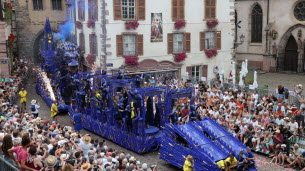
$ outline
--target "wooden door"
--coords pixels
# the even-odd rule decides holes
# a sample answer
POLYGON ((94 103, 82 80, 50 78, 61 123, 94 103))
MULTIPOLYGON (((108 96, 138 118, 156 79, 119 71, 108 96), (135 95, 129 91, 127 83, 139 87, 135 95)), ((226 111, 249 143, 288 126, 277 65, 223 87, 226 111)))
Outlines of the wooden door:
POLYGON ((298 54, 297 49, 298 51, 298 46, 296 41, 293 36, 290 36, 290 37, 287 42, 285 50, 285 61, 284 66, 285 64, 285 70, 288 71, 292 71, 296 72, 297 70, 298 54))

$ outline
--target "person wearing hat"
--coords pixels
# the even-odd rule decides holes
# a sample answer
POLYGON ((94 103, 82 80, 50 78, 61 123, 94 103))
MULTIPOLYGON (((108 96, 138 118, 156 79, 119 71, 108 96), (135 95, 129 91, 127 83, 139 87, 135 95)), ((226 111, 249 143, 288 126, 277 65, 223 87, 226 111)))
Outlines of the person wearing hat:
POLYGON ((31 103, 31 108, 30 108, 33 115, 35 117, 33 118, 37 118, 39 113, 38 109, 40 108, 39 102, 38 104, 36 100, 32 100, 31 103))
POLYGON ((91 143, 91 137, 89 135, 85 135, 85 137, 84 135, 81 141, 78 145, 79 148, 83 151, 83 155, 86 157, 88 157, 88 153, 90 149, 93 145, 91 143))
POLYGON ((86 171, 91 168, 91 164, 89 163, 85 163, 81 165, 81 171, 86 171))
POLYGON ((51 155, 50 155, 44 160, 45 166, 46 167, 48 168, 45 170, 54 170, 54 167, 58 164, 58 160, 55 156, 51 155))
POLYGON ((190 155, 189 154, 186 158, 186 159, 183 166, 183 171, 192 171, 194 167, 194 160, 192 156, 190 155))
MULTIPOLYGON (((275 135, 273 135, 273 141, 274 141, 273 143, 269 145, 270 149, 270 151, 276 152, 274 153, 277 154, 278 148, 279 150, 281 144, 283 143, 284 139, 283 134, 281 134, 281 132, 278 128, 275 132, 275 135)), ((268 157, 272 157, 275 155, 271 155, 268 157)))
POLYGON ((57 116, 58 112, 57 101, 55 100, 54 99, 51 107, 51 118, 53 118, 53 121, 57 121, 57 116))
POLYGON ((24 111, 26 110, 26 104, 27 98, 26 100, 27 92, 23 87, 22 87, 18 94, 20 98, 21 110, 24 111))

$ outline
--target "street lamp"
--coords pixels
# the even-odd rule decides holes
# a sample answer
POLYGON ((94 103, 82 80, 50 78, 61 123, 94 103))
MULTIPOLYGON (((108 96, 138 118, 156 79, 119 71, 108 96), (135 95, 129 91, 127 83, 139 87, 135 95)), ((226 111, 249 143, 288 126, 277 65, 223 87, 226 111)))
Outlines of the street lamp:
POLYGON ((234 49, 238 47, 240 45, 244 43, 245 37, 243 34, 239 37, 240 39, 240 43, 236 42, 234 44, 234 49))

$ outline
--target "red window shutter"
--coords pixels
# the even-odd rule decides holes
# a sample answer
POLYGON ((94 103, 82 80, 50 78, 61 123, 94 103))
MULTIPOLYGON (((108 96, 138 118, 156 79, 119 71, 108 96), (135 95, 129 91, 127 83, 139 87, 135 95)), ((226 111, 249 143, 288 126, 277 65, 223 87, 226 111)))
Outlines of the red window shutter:
POLYGON ((113 0, 114 12, 113 11, 114 15, 114 20, 121 20, 122 18, 121 9, 122 11, 121 2, 122 4, 121 0, 113 0))
POLYGON ((179 17, 178 15, 179 18, 177 19, 184 20, 185 16, 185 0, 179 0, 179 17))
POLYGON ((191 51, 191 33, 184 33, 184 48, 185 52, 186 52, 190 53, 191 51))
POLYGON ((188 66, 187 68, 186 66, 186 71, 188 74, 189 78, 193 77, 192 76, 192 66, 188 66))
POLYGON ((173 52, 173 35, 174 34, 170 33, 168 35, 168 54, 172 54, 173 52))
POLYGON ((145 5, 145 0, 137 0, 137 4, 136 2, 137 6, 137 19, 140 20, 145 20, 145 11, 146 13, 145 7, 146 3, 145 5))
POLYGON ((221 42, 222 44, 221 39, 221 31, 217 31, 216 34, 216 46, 217 50, 220 50, 221 48, 221 42))
POLYGON ((123 36, 121 35, 116 35, 116 44, 117 52, 117 56, 123 56, 123 36))
POLYGON ((208 73, 208 65, 202 65, 202 77, 206 77, 207 79, 208 73))
POLYGON ((143 43, 143 35, 137 35, 137 54, 138 56, 142 56, 143 54, 143 46, 144 48, 143 43))
POLYGON ((205 42, 206 37, 205 39, 206 35, 205 37, 205 32, 200 32, 200 51, 204 51, 205 49, 205 44, 206 40, 205 42))
POLYGON ((172 0, 172 20, 177 20, 178 18, 178 0, 172 0))

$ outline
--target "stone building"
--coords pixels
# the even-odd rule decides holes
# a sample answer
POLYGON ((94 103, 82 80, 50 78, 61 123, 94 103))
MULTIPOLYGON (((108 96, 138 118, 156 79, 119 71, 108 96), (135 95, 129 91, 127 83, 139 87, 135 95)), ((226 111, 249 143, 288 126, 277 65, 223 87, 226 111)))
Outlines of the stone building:
POLYGON ((305 25, 305 0, 236 0, 236 4, 235 7, 237 16, 236 17, 236 23, 242 22, 238 25, 242 28, 237 28, 236 41, 241 35, 245 35, 245 42, 237 47, 236 52, 236 56, 238 61, 249 59, 249 66, 262 69, 266 71, 281 71, 304 72, 304 64, 305 57, 304 57, 305 25))
POLYGON ((148 73, 152 73, 152 75, 163 74, 169 74, 179 76, 183 78, 191 78, 199 80, 203 77, 209 79, 213 78, 220 68, 224 68, 225 77, 228 77, 230 68, 230 61, 232 57, 232 49, 234 41, 234 0, 129 0, 76 0, 76 24, 78 28, 76 33, 79 45, 83 48, 84 54, 88 63, 93 63, 97 68, 101 67, 111 69, 116 69, 120 68, 131 74, 148 73), (185 51, 187 59, 180 61, 176 55, 185 51), (211 50, 217 50, 218 54, 208 57, 205 53, 212 52, 211 50), (207 23, 218 20, 218 25, 208 27, 207 23), (175 24, 179 26, 182 21, 186 23, 181 29, 175 28, 175 24), (91 23, 95 23, 93 27, 91 23))
POLYGON ((46 19, 48 16, 50 21, 52 29, 56 31, 59 25, 63 23, 66 19, 66 0, 16 0, 15 3, 16 20, 18 40, 17 39, 18 49, 19 55, 23 57, 37 58, 41 46, 43 35, 43 30, 46 19))

